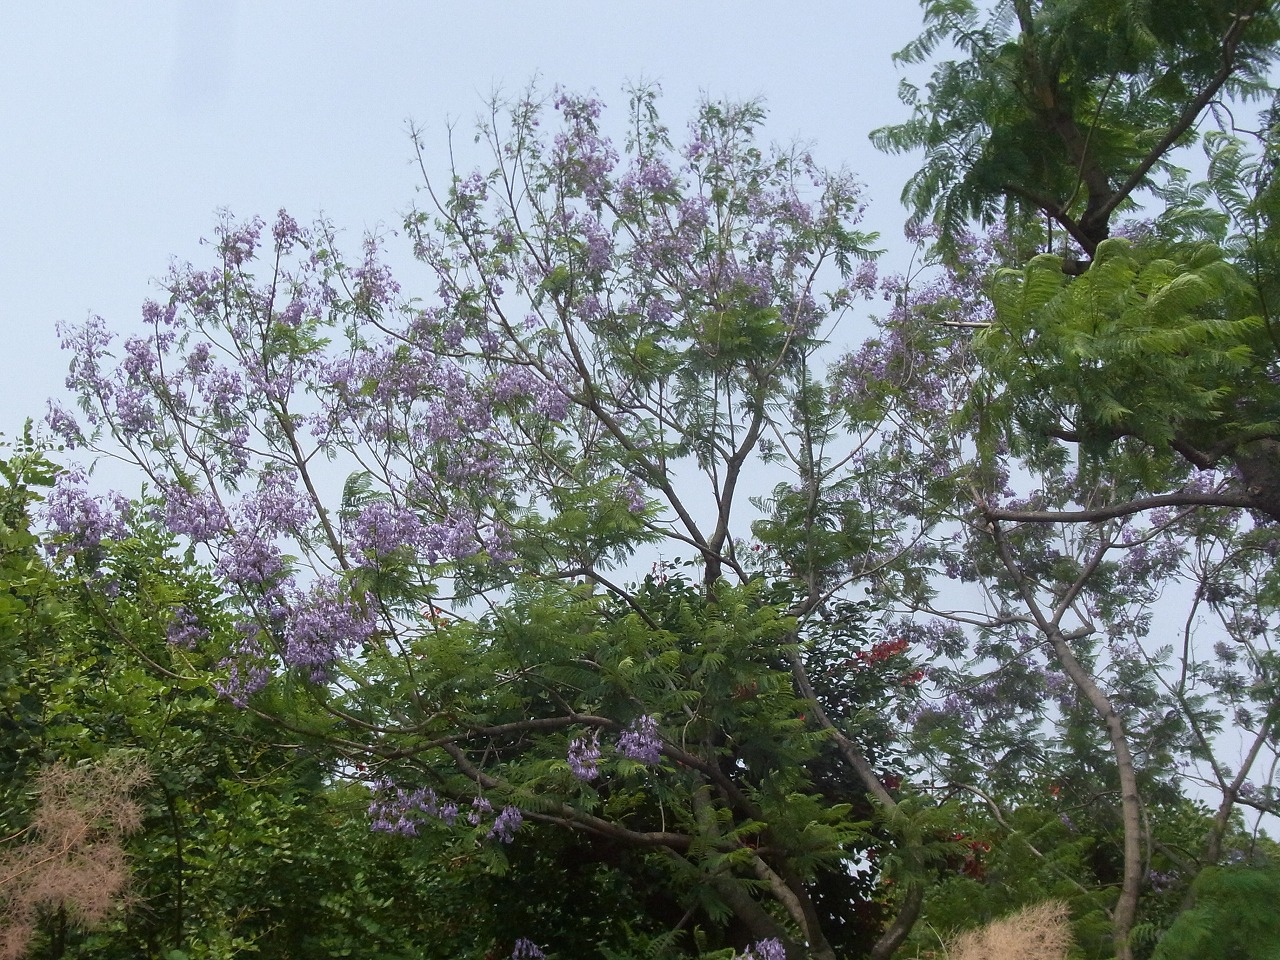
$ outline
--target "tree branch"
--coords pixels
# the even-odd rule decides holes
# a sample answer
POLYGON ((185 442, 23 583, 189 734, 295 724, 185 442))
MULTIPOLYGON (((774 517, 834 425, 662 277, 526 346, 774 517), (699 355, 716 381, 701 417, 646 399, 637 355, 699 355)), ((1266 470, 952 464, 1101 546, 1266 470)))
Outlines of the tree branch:
POLYGON ((1207 507, 1252 508, 1256 505, 1249 497, 1238 494, 1200 493, 1181 491, 1176 493, 1157 495, 1103 507, 1063 511, 1037 511, 1000 508, 983 505, 979 508, 985 518, 992 521, 1006 521, 1018 523, 1052 523, 1097 522, 1124 517, 1150 510, 1166 507, 1202 506, 1207 507))

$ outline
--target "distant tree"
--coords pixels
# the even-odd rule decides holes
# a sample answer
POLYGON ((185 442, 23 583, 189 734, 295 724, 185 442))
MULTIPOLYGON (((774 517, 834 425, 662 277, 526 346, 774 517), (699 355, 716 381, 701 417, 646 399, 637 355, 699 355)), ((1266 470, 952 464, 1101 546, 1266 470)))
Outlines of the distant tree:
POLYGON ((1196 906, 1178 916, 1154 954, 1155 960, 1216 960, 1220 958, 1237 958, 1241 960, 1269 960, 1280 954, 1280 920, 1273 907, 1280 890, 1280 876, 1275 866, 1260 868, 1239 865, 1232 867, 1212 867, 1205 870, 1195 881, 1196 906))
POLYGON ((925 89, 904 82, 900 95, 914 113, 910 121, 877 129, 872 138, 878 147, 897 152, 924 150, 924 163, 902 194, 920 225, 929 217, 941 228, 944 249, 972 224, 1021 226, 1038 217, 1088 258, 1111 233, 1116 215, 1132 209, 1139 196, 1159 188, 1162 175, 1171 172, 1171 152, 1194 141, 1206 110, 1228 112, 1230 102, 1271 94, 1268 73, 1280 35, 1274 4, 1267 0, 1194 0, 1190 2, 1115 3, 1108 0, 1014 0, 986 5, 967 0, 922 0, 925 31, 894 57, 901 63, 916 64, 954 48, 960 59, 938 61, 925 89))

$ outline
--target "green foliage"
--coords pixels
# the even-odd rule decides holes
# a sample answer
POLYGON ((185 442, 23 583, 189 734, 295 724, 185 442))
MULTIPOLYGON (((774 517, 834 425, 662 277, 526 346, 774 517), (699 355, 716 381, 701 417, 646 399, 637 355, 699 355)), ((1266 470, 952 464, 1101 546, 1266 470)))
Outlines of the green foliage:
MULTIPOLYGON (((414 740, 445 743, 461 721, 470 731, 471 744, 489 756, 482 777, 491 801, 515 804, 535 819, 583 826, 617 842, 663 832, 687 835, 684 861, 654 856, 644 872, 653 903, 694 902, 717 927, 730 916, 723 885, 751 884, 758 847, 786 852, 788 868, 807 880, 838 872, 865 840, 866 825, 850 815, 859 791, 808 772, 824 750, 823 738, 805 724, 806 707, 793 692, 786 656, 796 625, 760 599, 763 584, 717 585, 713 598, 677 576, 645 581, 626 604, 583 588, 551 583, 522 587, 502 610, 478 625, 455 621, 414 643, 413 689, 436 705, 436 716, 415 731, 414 740), (627 758, 608 744, 642 713, 662 718, 664 760, 652 769, 627 758), (604 745, 598 785, 575 780, 565 759, 571 739, 594 732, 604 745)), ((464 799, 475 790, 475 774, 452 774, 430 748, 421 748, 395 779, 406 784, 425 776, 437 791, 464 799)), ((411 682, 400 659, 373 657, 366 675, 391 708, 411 682)), ((568 955, 567 931, 550 929, 544 943, 568 955)), ((367 689, 343 711, 368 711, 372 705, 367 689)))
POLYGON ((1111 2, 1107 0, 1000 3, 989 12, 970 0, 924 0, 925 32, 897 55, 901 63, 921 63, 953 44, 965 59, 938 62, 924 91, 904 80, 900 96, 915 114, 908 122, 879 129, 871 137, 878 148, 900 152, 924 150, 924 164, 905 187, 904 198, 920 221, 929 215, 941 226, 947 250, 971 221, 989 225, 1001 219, 1016 231, 1035 216, 1048 216, 1089 254, 1107 234, 1110 217, 1130 203, 1134 190, 1154 184, 1153 174, 1170 170, 1165 151, 1194 137, 1194 120, 1216 94, 1247 97, 1266 89, 1266 74, 1280 31, 1272 4, 1253 0, 1200 0, 1184 3, 1111 2))
POLYGON ((1257 315, 1241 314, 1252 294, 1244 278, 1211 246, 1176 251, 1170 256, 1117 239, 1100 243, 1091 270, 1073 281, 1063 272, 1061 258, 1042 254, 1021 269, 1002 271, 991 286, 996 315, 993 326, 976 337, 976 353, 983 370, 972 412, 985 419, 989 435, 1012 439, 1017 452, 1042 450, 1066 434, 1078 439, 1085 454, 1100 457, 1119 437, 1134 436, 1163 451, 1180 436, 1206 448, 1277 427, 1258 420, 1258 413, 1277 408, 1280 397, 1253 349, 1264 322, 1257 315))
POLYGON ((1273 866, 1207 867, 1198 877, 1192 887, 1195 905, 1178 916, 1172 926, 1161 939, 1152 960, 1274 960, 1280 956, 1280 915, 1274 907, 1280 900, 1280 869, 1273 866))
MULTIPOLYGON (((140 794, 144 826, 127 844, 137 905, 90 932, 68 929, 59 917, 50 917, 28 953, 33 959, 75 954, 100 958, 226 958, 251 952, 273 957, 478 958, 518 935, 501 918, 477 924, 473 905, 501 897, 508 903, 535 871, 562 884, 568 869, 533 863, 502 878, 481 864, 450 858, 448 837, 427 837, 416 848, 370 832, 365 788, 333 781, 335 755, 314 741, 280 742, 281 731, 221 699, 212 688, 219 648, 226 645, 212 585, 170 555, 168 542, 145 520, 134 525, 137 536, 104 549, 99 579, 56 574, 43 559, 28 513, 56 471, 36 445, 24 440, 0 460, 0 596, 8 600, 0 622, 0 835, 8 837, 27 824, 37 772, 52 762, 82 762, 120 751, 145 758, 154 775, 140 794), (166 642, 165 631, 179 605, 204 610, 203 624, 215 634, 200 653, 166 642)), ((586 903, 600 903, 596 916, 625 915, 614 872, 605 869, 572 902, 579 918, 586 903)), ((305 722, 307 708, 293 704, 295 721, 305 722)))

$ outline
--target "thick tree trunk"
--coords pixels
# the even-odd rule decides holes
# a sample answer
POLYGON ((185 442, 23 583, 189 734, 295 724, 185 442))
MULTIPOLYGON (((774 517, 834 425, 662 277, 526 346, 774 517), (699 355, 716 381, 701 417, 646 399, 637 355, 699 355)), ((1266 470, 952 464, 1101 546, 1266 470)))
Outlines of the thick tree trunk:
POLYGON ((1240 446, 1235 450, 1232 459, 1240 474, 1244 491, 1259 511, 1280 522, 1280 441, 1268 438, 1255 440, 1240 446))

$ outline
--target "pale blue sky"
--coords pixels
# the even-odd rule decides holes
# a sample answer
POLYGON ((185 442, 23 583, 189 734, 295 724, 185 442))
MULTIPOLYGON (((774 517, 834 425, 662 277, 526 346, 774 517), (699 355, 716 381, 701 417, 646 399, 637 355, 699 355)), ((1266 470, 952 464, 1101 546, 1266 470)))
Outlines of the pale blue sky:
POLYGON ((609 104, 625 107, 624 85, 643 78, 662 83, 664 116, 673 130, 681 129, 700 95, 766 98, 771 139, 811 141, 822 163, 851 168, 869 186, 871 224, 890 246, 901 246, 898 195, 912 161, 880 155, 866 142, 868 130, 906 116, 895 94, 900 73, 889 57, 920 29, 919 9, 912 0, 847 2, 674 2, 478 2, 185 1, 5 4, 0 16, 0 122, 7 146, 0 153, 0 341, 0 430, 11 437, 25 418, 43 416, 46 397, 60 393, 65 367, 53 325, 98 313, 115 329, 130 329, 171 258, 196 258, 221 206, 242 217, 288 208, 301 222, 323 211, 356 242, 366 227, 397 226, 417 184, 405 124, 411 118, 438 149, 434 172, 444 177, 448 121, 467 133, 491 91, 521 89, 537 74, 545 85, 596 90, 609 104))

